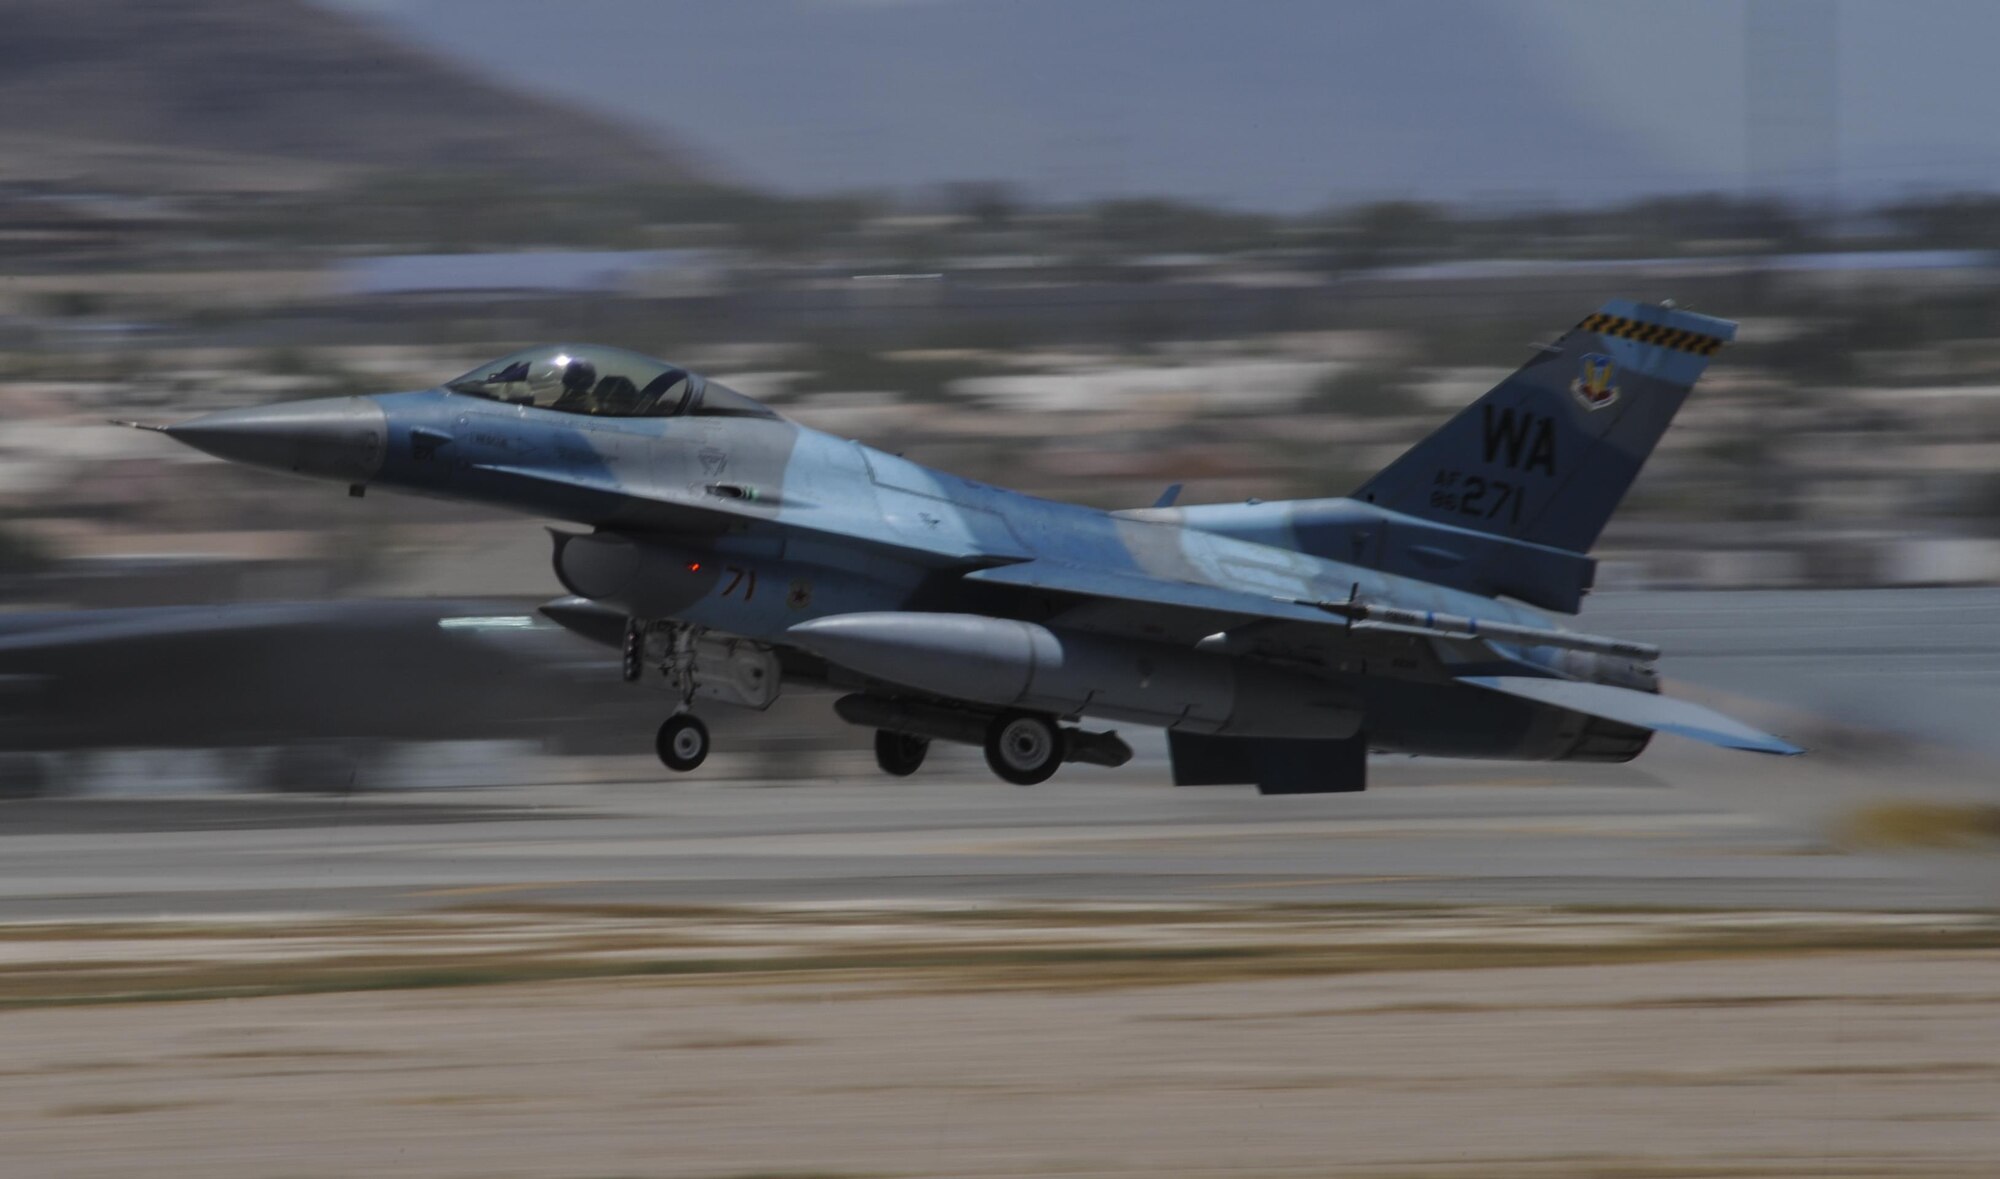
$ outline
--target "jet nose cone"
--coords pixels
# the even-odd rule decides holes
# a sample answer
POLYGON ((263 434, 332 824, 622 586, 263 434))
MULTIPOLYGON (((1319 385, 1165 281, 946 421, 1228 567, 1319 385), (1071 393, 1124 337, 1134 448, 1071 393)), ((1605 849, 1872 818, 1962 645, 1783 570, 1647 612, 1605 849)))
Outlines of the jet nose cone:
POLYGON ((387 418, 379 403, 363 396, 299 401, 259 407, 219 411, 168 427, 163 432, 176 440, 223 459, 291 473, 355 483, 367 482, 380 470, 386 452, 387 418))

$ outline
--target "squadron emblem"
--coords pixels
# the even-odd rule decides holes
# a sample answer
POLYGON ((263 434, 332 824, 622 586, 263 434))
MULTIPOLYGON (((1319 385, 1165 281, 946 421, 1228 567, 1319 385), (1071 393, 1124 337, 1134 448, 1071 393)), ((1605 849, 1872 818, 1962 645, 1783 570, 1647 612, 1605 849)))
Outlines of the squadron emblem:
POLYGON ((1570 390, 1587 410, 1595 411, 1613 404, 1619 396, 1619 389, 1610 383, 1615 370, 1611 357, 1601 353, 1588 353, 1581 358, 1581 374, 1570 384, 1570 390))

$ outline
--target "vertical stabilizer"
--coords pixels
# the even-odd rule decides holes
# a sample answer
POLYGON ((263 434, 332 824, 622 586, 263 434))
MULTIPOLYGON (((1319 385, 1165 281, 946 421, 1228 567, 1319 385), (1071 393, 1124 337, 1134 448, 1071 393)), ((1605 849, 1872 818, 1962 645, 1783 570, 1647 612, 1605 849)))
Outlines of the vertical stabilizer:
POLYGON ((1590 549, 1709 361, 1735 335, 1735 323, 1670 307, 1619 300, 1606 304, 1356 491, 1352 497, 1415 517, 1578 553, 1590 549))

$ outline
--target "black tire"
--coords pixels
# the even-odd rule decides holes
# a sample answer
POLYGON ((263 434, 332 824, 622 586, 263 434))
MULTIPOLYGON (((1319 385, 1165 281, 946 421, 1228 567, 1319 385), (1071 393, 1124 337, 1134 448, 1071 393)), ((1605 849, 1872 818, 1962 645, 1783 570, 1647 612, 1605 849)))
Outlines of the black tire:
POLYGON ((1037 714, 1022 712, 1008 712, 996 717, 988 729, 984 748, 987 762, 996 775, 1015 785, 1028 786, 1048 780, 1062 763, 1065 753, 1063 732, 1050 719, 1037 714))
POLYGON ((877 730, 874 739, 875 754, 878 765, 885 773, 897 777, 908 777, 916 773, 924 763, 930 744, 928 738, 886 730, 877 730))
POLYGON ((694 716, 687 714, 678 714, 667 719, 660 727, 656 740, 656 751, 661 761, 668 769, 678 772, 687 772, 696 769, 705 761, 710 749, 710 735, 704 723, 694 716))

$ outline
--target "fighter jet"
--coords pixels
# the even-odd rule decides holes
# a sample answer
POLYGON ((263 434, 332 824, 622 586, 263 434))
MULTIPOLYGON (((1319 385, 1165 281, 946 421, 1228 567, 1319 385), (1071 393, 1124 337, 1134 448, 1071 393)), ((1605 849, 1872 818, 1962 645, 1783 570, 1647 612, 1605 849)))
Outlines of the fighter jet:
POLYGON ((918 771, 933 740, 979 745, 997 776, 1023 786, 1047 780, 1065 762, 1122 765, 1130 746, 1085 720, 1165 727, 1176 784, 1253 784, 1267 794, 1363 790, 1369 751, 1486 759, 1629 761, 1660 731, 1732 748, 1790 755, 1799 749, 1706 708, 1659 694, 1657 648, 1562 627, 1539 611, 1576 614, 1594 578, 1590 549, 1694 384, 1736 325, 1675 307, 1616 300, 1590 315, 1348 497, 1174 507, 1171 492, 1150 508, 1105 512, 971 481, 789 421, 758 401, 679 366, 615 348, 566 344, 517 351, 427 391, 313 400, 216 412, 163 429, 169 437, 225 459, 304 476, 475 501, 574 524, 554 532, 554 575, 571 595, 550 616, 622 647, 624 677, 664 684, 678 706, 657 731, 658 756, 671 770, 694 770, 711 748, 695 700, 764 709, 787 687, 835 688, 840 717, 873 730, 879 767, 896 776, 918 771))

